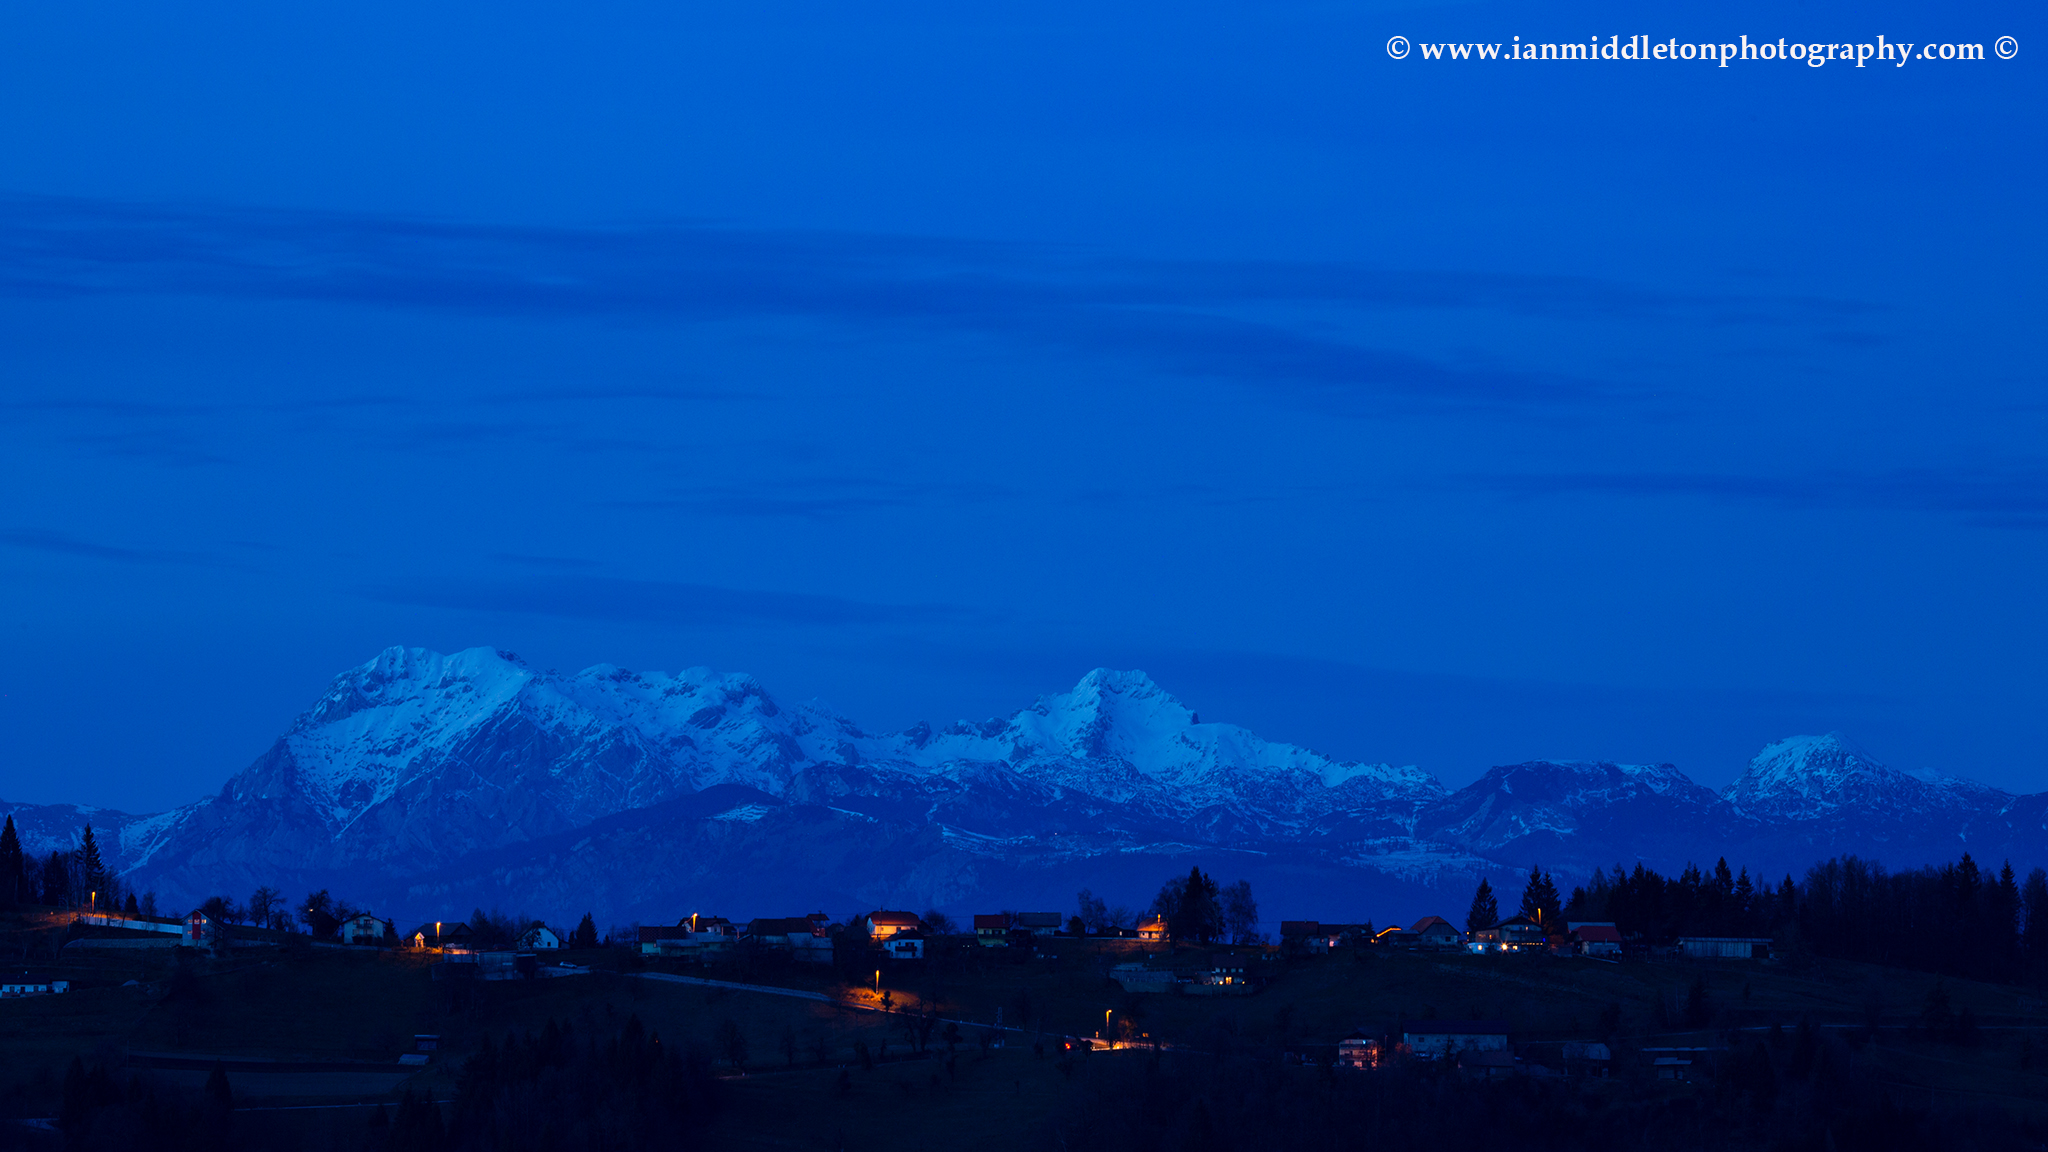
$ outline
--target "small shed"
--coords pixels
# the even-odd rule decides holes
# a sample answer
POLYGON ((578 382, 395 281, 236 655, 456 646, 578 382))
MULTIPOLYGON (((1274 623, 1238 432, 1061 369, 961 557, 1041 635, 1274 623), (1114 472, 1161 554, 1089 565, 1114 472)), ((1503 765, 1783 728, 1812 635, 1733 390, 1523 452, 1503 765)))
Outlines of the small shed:
POLYGON ((1569 925, 1570 938, 1578 954, 1599 957, 1619 957, 1622 951, 1622 938, 1613 922, 1574 922, 1569 925))
POLYGON ((1504 1021, 1410 1021, 1403 1032, 1403 1043, 1414 1057, 1421 1059, 1448 1059, 1466 1051, 1506 1051, 1509 1047, 1509 1029, 1504 1021))
POLYGON ((1738 959, 1769 959, 1773 941, 1769 938, 1741 937, 1680 937, 1677 943, 1682 955, 1693 958, 1738 959))

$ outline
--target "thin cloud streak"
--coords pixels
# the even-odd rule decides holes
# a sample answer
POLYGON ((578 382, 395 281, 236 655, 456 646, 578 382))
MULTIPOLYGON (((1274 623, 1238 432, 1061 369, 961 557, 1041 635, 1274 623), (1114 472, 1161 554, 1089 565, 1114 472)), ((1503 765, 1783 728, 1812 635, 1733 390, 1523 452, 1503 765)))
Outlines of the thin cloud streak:
POLYGON ((226 566, 221 561, 197 553, 124 547, 87 540, 53 530, 26 528, 0 530, 0 545, 33 552, 126 564, 163 564, 214 567, 226 566))
POLYGON ((1695 473, 1588 473, 1483 477, 1474 481, 1479 487, 1534 496, 1598 493, 1642 497, 1696 497, 1730 502, 1769 503, 1792 508, 1862 508, 1959 514, 1977 526, 2031 530, 2048 529, 2048 472, 1905 469, 1869 474, 1835 473, 1780 477, 1695 473))
POLYGON ((882 605, 823 595, 728 588, 699 584, 566 575, 525 581, 462 583, 458 582, 364 589, 365 597, 379 602, 442 609, 668 625, 711 626, 758 623, 827 627, 956 621, 968 615, 963 609, 938 605, 882 605))
MULTIPOLYGON (((1218 378, 1269 391, 1286 402, 1346 415, 1440 406, 1524 409, 1623 399, 1645 393, 1547 373, 1455 365, 1339 339, 1242 314, 1277 302, 1361 309, 1487 309, 1531 316, 1833 326, 1870 310, 1857 302, 1679 294, 1579 278, 1400 272, 1335 263, 1118 261, 1004 245, 883 236, 684 227, 621 229, 483 227, 340 213, 153 208, 78 200, 18 199, 0 202, 0 293, 35 296, 165 292, 538 316, 637 316, 702 321, 781 317, 939 327, 1084 355, 1135 359, 1165 371, 1218 378)), ((675 398, 720 398, 683 389, 675 398)))

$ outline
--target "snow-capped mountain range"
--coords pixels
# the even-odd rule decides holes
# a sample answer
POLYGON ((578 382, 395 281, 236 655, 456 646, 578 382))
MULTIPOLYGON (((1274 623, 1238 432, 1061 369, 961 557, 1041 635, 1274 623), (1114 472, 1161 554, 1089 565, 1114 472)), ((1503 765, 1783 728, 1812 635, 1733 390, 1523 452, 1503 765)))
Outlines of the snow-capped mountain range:
POLYGON ((672 675, 598 666, 570 676, 534 670, 507 652, 392 649, 341 675, 272 747, 214 796, 152 817, 67 806, 11 807, 31 851, 66 845, 89 818, 132 885, 175 907, 268 884, 292 892, 325 886, 397 916, 430 919, 493 904, 563 918, 594 910, 603 922, 665 922, 694 910, 777 915, 824 906, 1065 907, 1083 884, 1141 905, 1163 877, 1192 858, 1226 876, 1251 878, 1270 909, 1334 919, 1434 910, 1479 875, 1524 871, 1537 860, 1569 881, 1594 866, 1641 860, 1663 869, 1722 856, 1775 876, 1839 851, 1875 855, 1894 867, 1953 857, 1961 849, 2019 864, 2048 862, 2048 795, 2015 796, 1966 781, 1887 769, 1837 736, 1797 737, 1764 748, 1741 777, 1718 795, 1671 767, 1536 761, 1497 768, 1455 793, 1418 768, 1346 762, 1200 718, 1141 673, 1098 670, 1006 718, 874 735, 818 704, 779 705, 753 677, 694 668, 672 675))

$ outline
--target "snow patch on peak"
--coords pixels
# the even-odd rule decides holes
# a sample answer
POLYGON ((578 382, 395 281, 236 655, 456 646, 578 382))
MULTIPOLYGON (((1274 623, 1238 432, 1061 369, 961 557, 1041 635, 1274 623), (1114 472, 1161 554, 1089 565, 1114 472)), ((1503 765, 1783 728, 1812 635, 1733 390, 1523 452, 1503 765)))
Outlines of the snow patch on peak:
POLYGON ((1930 790, 1925 783, 1876 761, 1843 735, 1834 733, 1794 736, 1772 743, 1759 752, 1743 773, 1723 791, 1722 796, 1737 811, 1749 815, 1796 819, 1815 819, 1849 807, 1913 807, 1930 790))

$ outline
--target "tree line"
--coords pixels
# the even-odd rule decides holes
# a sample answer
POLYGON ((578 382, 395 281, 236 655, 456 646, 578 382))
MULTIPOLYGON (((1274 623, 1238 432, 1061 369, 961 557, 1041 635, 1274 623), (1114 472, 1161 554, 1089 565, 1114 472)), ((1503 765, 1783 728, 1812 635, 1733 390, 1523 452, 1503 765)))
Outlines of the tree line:
POLYGON ((55 907, 93 906, 101 910, 155 915, 155 895, 130 892, 103 861, 94 830, 88 821, 78 846, 70 851, 54 850, 43 857, 24 850, 11 814, 0 827, 0 905, 31 904, 55 907))
MULTIPOLYGON (((1993 981, 2048 984, 2048 870, 2036 867, 2022 881, 2009 862, 1989 873, 1966 852, 1956 862, 1892 871, 1879 862, 1852 856, 1833 857, 1810 868, 1802 881, 1787 875, 1776 885, 1754 880, 1747 868, 1732 870, 1724 857, 1707 871, 1691 864, 1669 878, 1644 865, 1597 870, 1565 900, 1547 872, 1533 867, 1522 896, 1520 913, 1560 932, 1569 921, 1611 921, 1626 940, 1661 945, 1685 936, 1770 937, 1788 951, 1993 981)), ((1467 920, 1468 931, 1492 926, 1499 921, 1498 901, 1488 880, 1479 881, 1467 920)))

